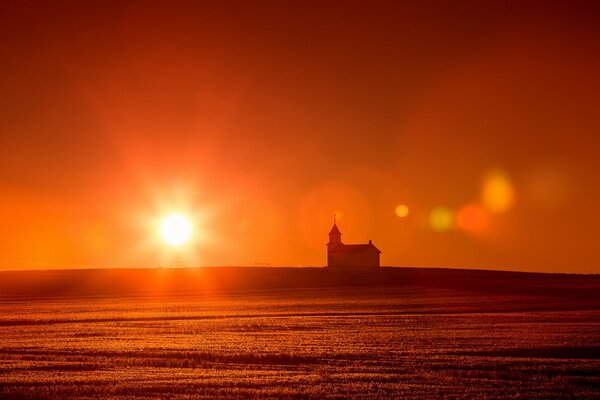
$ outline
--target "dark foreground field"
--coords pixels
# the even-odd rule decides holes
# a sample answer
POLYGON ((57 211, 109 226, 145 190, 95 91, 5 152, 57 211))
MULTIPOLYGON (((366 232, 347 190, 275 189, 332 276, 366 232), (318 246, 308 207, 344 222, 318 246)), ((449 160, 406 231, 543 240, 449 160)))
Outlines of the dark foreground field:
POLYGON ((277 270, 228 270, 214 272, 184 271, 80 271, 76 273, 0 273, 0 398, 29 399, 109 398, 118 399, 255 398, 557 398, 598 398, 600 394, 600 278, 591 276, 523 274, 474 271, 386 269, 375 277, 359 273, 343 275, 321 271, 277 270), (83 296, 82 287, 87 287, 92 296, 83 296))

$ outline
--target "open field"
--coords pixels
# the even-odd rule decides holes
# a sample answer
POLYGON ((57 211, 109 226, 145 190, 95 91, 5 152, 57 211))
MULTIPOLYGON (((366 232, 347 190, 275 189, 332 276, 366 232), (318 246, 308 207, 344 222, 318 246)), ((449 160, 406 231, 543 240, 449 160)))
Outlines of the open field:
MULTIPOLYGON (((406 396, 416 398, 597 398, 600 394, 600 297, 598 277, 554 276, 537 275, 539 279, 530 281, 531 274, 456 273, 474 286, 470 288, 446 278, 430 286, 415 278, 411 281, 404 270, 404 280, 385 279, 358 286, 353 278, 333 286, 337 278, 323 278, 329 285, 315 284, 293 289, 282 283, 252 290, 218 291, 177 291, 172 285, 168 293, 145 295, 105 295, 83 296, 63 288, 37 297, 18 295, 16 290, 0 299, 0 398, 115 398, 119 399, 150 398, 395 398, 406 396), (480 285, 468 280, 477 275, 480 285), (535 291, 528 285, 538 281, 535 291)), ((20 285, 21 295, 32 288, 20 285)), ((5 278, 0 289, 9 287, 5 278)))

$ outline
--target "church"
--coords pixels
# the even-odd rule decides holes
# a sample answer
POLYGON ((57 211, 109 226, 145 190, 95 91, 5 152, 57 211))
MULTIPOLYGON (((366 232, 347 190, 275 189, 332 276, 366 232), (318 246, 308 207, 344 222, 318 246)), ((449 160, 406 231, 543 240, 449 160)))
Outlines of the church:
POLYGON ((380 257, 381 251, 374 246, 371 240, 366 244, 344 244, 341 240, 341 233, 336 224, 334 216, 334 224, 329 234, 329 241, 327 244, 327 266, 331 268, 337 268, 341 267, 352 268, 376 268, 380 267, 380 257))

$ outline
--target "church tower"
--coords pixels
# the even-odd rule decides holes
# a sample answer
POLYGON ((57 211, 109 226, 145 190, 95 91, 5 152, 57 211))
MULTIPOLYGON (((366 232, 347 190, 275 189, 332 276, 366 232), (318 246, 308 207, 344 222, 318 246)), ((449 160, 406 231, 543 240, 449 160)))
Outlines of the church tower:
POLYGON ((341 233, 338 228, 336 224, 336 219, 334 213, 334 223, 332 228, 329 233, 329 239, 328 246, 333 245, 338 245, 342 244, 341 237, 341 233))

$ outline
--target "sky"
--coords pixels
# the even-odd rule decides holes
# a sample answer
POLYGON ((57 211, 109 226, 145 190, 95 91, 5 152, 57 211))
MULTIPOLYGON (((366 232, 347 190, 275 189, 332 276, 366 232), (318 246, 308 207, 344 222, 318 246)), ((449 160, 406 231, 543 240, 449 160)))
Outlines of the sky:
POLYGON ((228 265, 321 266, 326 263, 325 247, 334 212, 345 243, 373 242, 382 252, 382 265, 471 268, 556 272, 600 273, 598 246, 600 190, 600 6, 597 2, 511 1, 408 2, 400 1, 205 2, 191 1, 5 1, 0 2, 0 269, 228 265), (171 213, 183 214, 193 223, 192 241, 177 248, 159 240, 160 220, 171 213))

